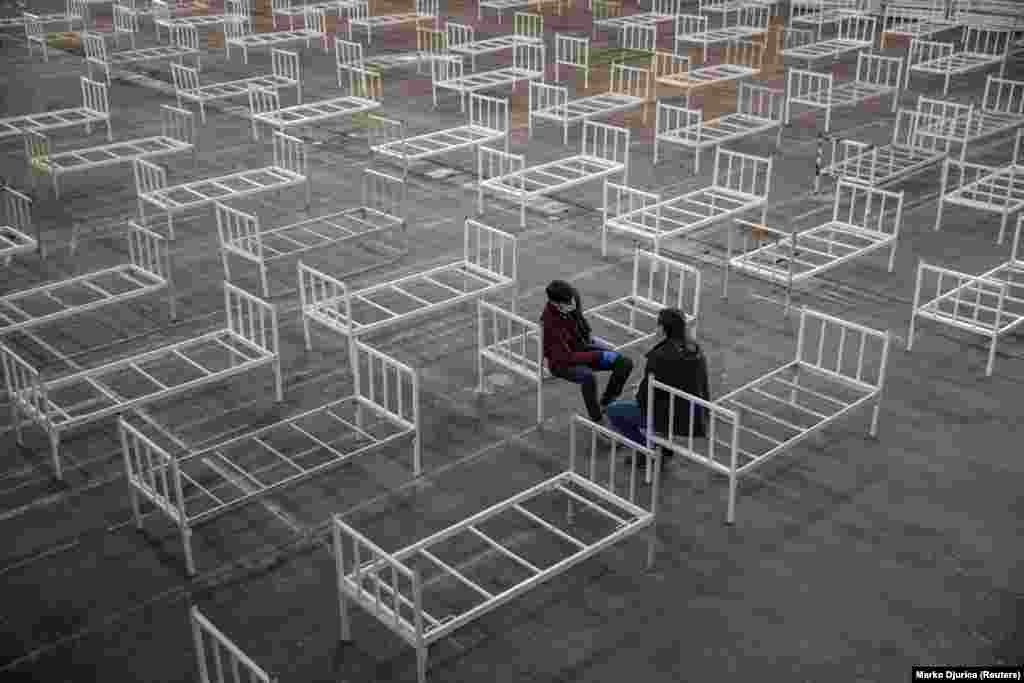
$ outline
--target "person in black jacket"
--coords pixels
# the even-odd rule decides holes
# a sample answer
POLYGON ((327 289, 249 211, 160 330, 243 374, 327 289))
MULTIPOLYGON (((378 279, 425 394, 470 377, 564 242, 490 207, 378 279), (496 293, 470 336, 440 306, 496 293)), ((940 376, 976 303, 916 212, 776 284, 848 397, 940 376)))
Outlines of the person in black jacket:
POLYGON ((603 418, 605 407, 619 397, 634 366, 630 358, 612 350, 609 343, 591 334, 591 329, 583 314, 579 293, 568 283, 561 280, 553 280, 546 289, 548 301, 542 316, 543 352, 552 375, 580 385, 583 398, 590 419, 599 423, 603 418), (601 371, 611 372, 603 395, 599 401, 595 373, 601 371))
MULTIPOLYGON (((642 445, 646 445, 648 381, 652 375, 660 382, 706 400, 710 400, 707 365, 706 360, 700 347, 688 332, 684 314, 677 309, 665 308, 659 314, 658 323, 665 335, 664 339, 648 352, 644 377, 639 386, 635 400, 618 400, 608 406, 607 415, 613 428, 627 438, 642 445)), ((690 432, 690 402, 679 398, 671 399, 667 391, 655 391, 654 428, 658 434, 667 435, 670 410, 670 403, 674 402, 674 436, 687 436, 690 432)), ((694 405, 694 437, 704 437, 706 429, 704 409, 694 405)))

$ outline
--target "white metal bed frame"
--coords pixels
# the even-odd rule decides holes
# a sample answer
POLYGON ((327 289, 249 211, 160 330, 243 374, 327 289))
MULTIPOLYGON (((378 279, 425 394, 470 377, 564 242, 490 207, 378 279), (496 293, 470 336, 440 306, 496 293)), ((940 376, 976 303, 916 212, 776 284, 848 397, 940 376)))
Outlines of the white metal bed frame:
POLYGON ((861 0, 791 0, 790 5, 790 17, 788 22, 791 26, 806 25, 814 26, 819 40, 824 26, 838 23, 842 19, 852 14, 861 14, 861 0))
POLYGON ((651 73, 649 69, 634 67, 619 63, 613 63, 610 69, 610 84, 607 92, 570 100, 567 87, 548 84, 540 81, 530 81, 529 88, 528 111, 528 132, 532 139, 535 120, 555 122, 563 127, 563 144, 567 145, 570 125, 642 107, 645 123, 648 118, 648 109, 651 93, 651 73))
POLYGON ((597 335, 608 341, 616 351, 621 351, 655 340, 661 332, 657 322, 660 311, 669 306, 683 312, 689 328, 696 332, 700 318, 701 274, 697 268, 655 253, 635 248, 634 255, 632 286, 630 294, 587 309, 585 313, 597 335), (617 341, 624 337, 625 341, 617 341))
POLYGON ((912 73, 942 76, 944 80, 943 95, 947 95, 953 75, 960 76, 976 71, 999 65, 999 76, 1004 77, 1013 33, 1012 29, 999 27, 973 26, 969 25, 965 29, 963 38, 958 49, 953 43, 940 42, 912 39, 908 55, 904 87, 909 89, 910 77, 912 73))
POLYGON ((265 87, 253 84, 249 85, 249 107, 253 140, 258 140, 260 123, 274 130, 279 131, 305 126, 310 126, 332 120, 357 116, 379 108, 381 104, 379 97, 382 89, 380 73, 353 66, 344 66, 349 75, 348 95, 282 107, 277 86, 265 87))
POLYGON ((14 257, 31 252, 36 251, 40 260, 45 256, 41 235, 41 229, 37 224, 34 229, 35 236, 28 234, 34 230, 32 212, 33 200, 24 194, 4 184, 0 186, 0 258, 5 269, 10 266, 14 257))
POLYGON ((201 69, 201 54, 197 30, 191 26, 183 25, 174 27, 170 31, 170 45, 163 45, 108 52, 104 35, 93 33, 82 34, 81 40, 85 54, 89 78, 93 78, 93 66, 98 67, 106 78, 106 83, 111 83, 111 67, 123 67, 129 64, 167 60, 175 60, 182 65, 186 56, 194 57, 196 70, 201 69))
POLYGON ((305 0, 301 3, 293 5, 291 0, 272 0, 271 8, 274 19, 278 17, 288 17, 289 30, 295 30, 295 21, 297 17, 303 17, 305 13, 311 10, 319 10, 325 13, 337 12, 339 20, 345 15, 348 8, 355 4, 354 0, 331 0, 312 2, 305 0))
POLYGON ((48 34, 45 27, 45 22, 42 16, 27 12, 23 12, 22 18, 25 32, 25 38, 30 58, 34 55, 34 45, 39 45, 44 62, 48 62, 48 34))
POLYGON ((353 366, 354 384, 353 394, 262 428, 180 455, 171 454, 123 419, 118 422, 135 521, 140 530, 143 526, 140 501, 147 501, 179 527, 189 576, 197 574, 192 545, 193 529, 242 505, 335 468, 347 462, 391 446, 394 442, 411 437, 413 476, 421 474, 419 394, 419 382, 416 370, 358 341, 354 346, 358 362, 353 366), (313 419, 328 419, 331 428, 311 427, 313 419), (285 440, 290 437, 301 441, 301 449, 285 440), (390 433, 382 436, 382 424, 390 433))
POLYGON ((1024 149, 1024 129, 1018 129, 1012 161, 1006 166, 993 166, 954 160, 947 157, 943 165, 938 206, 934 229, 939 230, 945 208, 947 204, 998 214, 1001 218, 997 244, 1003 243, 1010 216, 1024 209, 1024 164, 1020 164, 1020 156, 1024 149))
POLYGON ((248 96, 250 85, 262 87, 295 87, 297 95, 297 102, 302 102, 301 59, 299 53, 276 49, 271 49, 272 73, 228 81, 200 84, 199 73, 196 69, 177 64, 171 64, 172 76, 178 107, 183 108, 182 100, 186 100, 197 103, 200 111, 200 122, 205 125, 206 121, 206 104, 210 102, 248 96))
MULTIPOLYGON (((359 43, 348 41, 336 36, 335 41, 335 55, 337 82, 339 88, 343 87, 342 73, 355 68, 380 74, 390 69, 402 67, 415 63, 419 72, 421 62, 424 61, 424 55, 417 52, 383 53, 364 58, 363 46, 359 43)), ((382 81, 377 80, 372 86, 379 88, 378 99, 382 99, 382 81)))
POLYGON ((171 319, 176 319, 176 304, 170 257, 166 242, 161 236, 130 221, 127 241, 130 262, 57 281, 53 281, 28 289, 3 295, 0 299, 0 338, 14 332, 21 332, 82 314, 129 301, 165 290, 171 319))
POLYGON ((306 349, 312 349, 310 323, 315 322, 348 338, 350 355, 358 338, 428 315, 510 289, 513 297, 517 286, 517 239, 510 234, 467 218, 464 225, 463 259, 377 284, 354 290, 339 279, 316 270, 300 262, 298 267, 301 311, 306 349), (378 295, 398 297, 414 307, 404 310, 396 310, 373 299, 378 295), (434 290, 433 299, 419 295, 427 293, 421 289, 417 294, 408 290, 425 284, 434 290))
POLYGON ((23 136, 26 131, 44 132, 78 126, 84 126, 87 133, 91 134, 93 125, 101 123, 106 124, 108 140, 112 141, 108 88, 106 84, 81 76, 80 80, 83 103, 81 107, 67 108, 44 112, 19 115, 0 119, 0 140, 23 136))
POLYGON ((829 177, 837 180, 842 179, 868 186, 881 188, 917 175, 941 163, 950 151, 951 144, 950 139, 928 133, 944 121, 925 113, 901 108, 898 112, 891 141, 887 144, 879 146, 832 136, 828 161, 822 165, 815 177, 815 193, 820 191, 822 177, 829 177))
POLYGON ((407 179, 411 163, 446 155, 465 149, 476 149, 483 145, 504 141, 504 152, 510 152, 511 108, 508 99, 490 97, 474 92, 469 98, 469 108, 467 125, 433 131, 409 137, 406 132, 406 125, 402 122, 375 116, 371 117, 377 125, 370 128, 370 148, 373 154, 382 156, 401 163, 403 170, 403 182, 407 179))
POLYGON ((869 435, 876 438, 890 345, 890 334, 803 307, 793 360, 712 401, 705 400, 652 378, 648 384, 648 406, 654 406, 656 393, 668 394, 670 417, 684 410, 690 413, 688 434, 675 433, 675 419, 669 418, 665 435, 654 430, 654 410, 647 411, 648 446, 666 448, 729 478, 726 522, 734 524, 738 481, 775 457, 793 449, 796 445, 867 404, 873 404, 869 435), (702 410, 706 420, 706 439, 694 434, 695 410, 702 410))
POLYGON ((226 201, 303 185, 305 189, 305 205, 308 210, 311 197, 307 150, 303 141, 275 130, 273 134, 273 165, 235 172, 220 176, 168 186, 165 168, 144 160, 133 161, 138 209, 141 221, 147 225, 145 205, 149 204, 165 214, 169 239, 175 240, 173 221, 174 214, 226 201))
POLYGON ((590 66, 590 39, 585 37, 579 37, 555 33, 555 82, 561 82, 561 67, 565 66, 571 69, 576 73, 582 71, 584 76, 584 89, 589 90, 590 66))
POLYGON ((739 217, 748 212, 761 210, 761 223, 765 222, 768 198, 771 188, 773 158, 750 155, 717 147, 716 151, 712 185, 673 198, 662 199, 660 195, 606 182, 602 228, 602 255, 607 256, 608 232, 614 230, 632 236, 634 240, 648 240, 653 242, 653 253, 659 253, 662 240, 690 234, 725 220, 739 217))
POLYGON ((450 21, 446 22, 446 32, 449 51, 455 55, 468 56, 471 61, 471 70, 476 71, 476 57, 509 49, 514 49, 517 44, 524 42, 542 43, 544 38, 544 15, 522 12, 515 12, 514 17, 512 34, 498 36, 476 40, 474 27, 450 21))
POLYGON ((328 54, 328 47, 325 12, 320 9, 309 9, 303 15, 303 28, 260 33, 252 32, 244 21, 225 21, 224 28, 226 57, 230 59, 232 45, 242 50, 244 64, 248 64, 249 49, 254 49, 287 45, 297 42, 304 42, 308 50, 314 39, 319 41, 325 54, 328 54))
MULTIPOLYGON (((222 263, 226 280, 231 281, 230 257, 234 256, 257 266, 260 279, 260 290, 264 298, 270 298, 268 265, 311 252, 370 238, 400 230, 403 243, 406 239, 405 197, 406 187, 404 181, 368 167, 364 171, 362 183, 362 201, 360 206, 275 228, 262 231, 259 218, 216 201, 215 206, 222 263)), ((407 248, 397 249, 387 264, 395 262, 407 253, 407 248)), ((348 274, 352 275, 377 268, 385 264, 379 264, 348 274)))
POLYGON ((225 22, 231 19, 230 14, 196 15, 178 17, 173 14, 171 8, 161 0, 153 0, 153 19, 157 41, 161 40, 161 28, 166 29, 169 33, 177 26, 189 26, 196 29, 205 28, 212 30, 218 27, 222 29, 225 22))
POLYGON ((490 193, 519 202, 520 227, 526 227, 526 204, 542 197, 616 174, 621 174, 622 182, 627 184, 629 175, 630 133, 629 129, 586 120, 583 124, 580 153, 569 157, 527 167, 524 155, 510 154, 484 147, 478 147, 477 214, 484 213, 484 194, 490 193))
POLYGON ((916 0, 912 2, 901 0, 888 2, 884 11, 882 23, 882 36, 889 35, 912 38, 928 39, 937 35, 960 27, 961 23, 956 17, 947 14, 946 0, 916 0))
POLYGON ((412 23, 419 27, 421 21, 431 21, 436 29, 440 28, 439 21, 439 0, 415 0, 415 11, 406 13, 386 15, 370 15, 370 0, 364 2, 357 2, 350 7, 350 14, 348 24, 348 41, 353 41, 354 30, 357 26, 365 31, 368 45, 372 42, 372 32, 374 28, 387 28, 412 23))
MULTIPOLYGON (((73 30, 73 21, 81 21, 81 16, 72 16, 67 11, 63 13, 33 14, 24 12, 15 16, 0 17, 0 30, 4 30, 24 28, 27 22, 26 13, 34 17, 43 24, 60 23, 67 23, 69 32, 73 30)), ((74 0, 76 6, 82 5, 81 0, 74 0)), ((67 7, 71 6, 73 0, 68 0, 67 7)))
POLYGON ((752 4, 740 7, 736 14, 736 24, 709 29, 707 17, 696 15, 676 15, 675 20, 675 34, 673 51, 677 54, 683 53, 683 46, 689 43, 701 44, 702 54, 702 63, 707 63, 708 46, 740 40, 749 40, 768 33, 771 9, 768 5, 752 4))
POLYGON ((431 61, 432 90, 434 107, 438 107, 438 89, 445 89, 457 92, 460 97, 460 111, 464 111, 467 98, 471 93, 511 85, 514 92, 518 81, 531 81, 544 77, 546 49, 542 42, 520 42, 513 47, 513 65, 492 70, 468 74, 464 74, 464 62, 462 56, 437 57, 431 61))
POLYGON ((273 367, 277 402, 283 401, 283 383, 280 359, 277 315, 274 306, 228 283, 224 283, 226 315, 229 323, 225 328, 102 365, 51 379, 44 379, 39 371, 9 348, 0 343, 0 359, 3 363, 12 419, 18 445, 23 444, 22 417, 40 427, 48 436, 52 461, 57 479, 63 478, 60 454, 60 439, 64 432, 159 401, 174 397, 191 390, 269 365, 273 367), (148 383, 149 392, 126 398, 106 383, 127 371, 148 383), (188 355, 191 350, 201 351, 212 347, 228 352, 232 358, 229 367, 217 370, 203 365, 201 360, 188 355), (170 386, 146 371, 142 366, 172 360, 180 367, 176 374, 165 373, 162 379, 192 377, 170 386), (83 393, 92 397, 82 400, 83 393))
POLYGON ((646 530, 648 534, 647 568, 653 566, 660 477, 660 455, 576 414, 571 422, 568 469, 401 550, 389 554, 336 515, 332 521, 334 556, 336 562, 342 641, 351 641, 349 602, 359 605, 416 650, 418 683, 426 683, 427 657, 429 645, 600 552, 646 530), (528 572, 529 577, 498 593, 491 593, 439 558, 432 549, 449 539, 468 533, 528 572), (484 523, 505 513, 529 520, 539 532, 573 546, 573 550, 551 566, 539 568, 516 552, 510 539, 495 539, 480 528, 484 523), (435 616, 423 603, 431 586, 445 579, 471 591, 477 598, 475 606, 455 610, 445 616, 435 616), (613 529, 584 542, 572 527, 577 509, 597 516, 613 529), (566 523, 555 522, 528 509, 529 503, 545 496, 555 496, 568 507, 566 523), (420 557, 441 573, 425 580, 411 562, 420 557), (642 458, 649 463, 648 471, 653 471, 653 482, 647 491, 637 479, 642 458), (585 463, 578 463, 578 434, 583 443, 585 463))
POLYGON ((661 158, 659 153, 661 144, 676 145, 692 149, 695 155, 695 172, 700 173, 701 151, 771 132, 782 125, 785 97, 785 91, 742 82, 738 85, 736 112, 705 121, 701 110, 675 106, 658 101, 656 109, 655 135, 653 163, 658 164, 661 158))
POLYGON ((31 236, 29 232, 33 230, 32 207, 33 203, 31 198, 4 184, 0 189, 0 255, 5 267, 10 265, 14 256, 38 250, 41 258, 43 254, 41 235, 39 226, 35 227, 36 237, 31 236))
POLYGON ((816 60, 830 59, 834 62, 847 54, 873 48, 877 21, 875 17, 863 15, 851 15, 840 19, 836 37, 822 41, 815 40, 813 31, 801 29, 789 29, 783 35, 784 43, 781 54, 784 59, 802 60, 807 63, 807 69, 811 67, 816 60))
POLYGON ((989 347, 985 373, 988 378, 993 372, 997 345, 1000 338, 1015 333, 1024 321, 1024 260, 1021 253, 1021 233, 1024 228, 1024 214, 1018 220, 1009 260, 979 275, 973 275, 919 261, 910 325, 907 338, 907 352, 911 351, 914 343, 918 318, 932 321, 989 338, 989 347), (931 291, 929 284, 933 279, 935 284, 933 297, 923 301, 925 291, 931 291))
POLYGON ((809 229, 786 230, 740 220, 736 221, 737 229, 728 231, 726 268, 723 280, 723 298, 728 297, 729 271, 736 271, 786 288, 785 311, 790 309, 794 286, 885 248, 889 249, 887 272, 892 273, 903 215, 904 194, 861 185, 844 179, 837 182, 831 220, 809 229), (733 232, 743 233, 743 240, 738 253, 734 250, 733 232), (750 245, 748 238, 752 232, 756 237, 754 245, 750 245))
POLYGON ((226 671, 232 671, 236 682, 243 680, 247 683, 277 683, 275 679, 251 659, 194 606, 189 609, 191 627, 198 669, 200 673, 200 683, 227 683, 226 671), (245 679, 238 678, 239 671, 244 672, 245 679))
POLYGON ((501 23, 503 10, 513 10, 530 6, 535 0, 479 0, 478 5, 477 20, 482 22, 484 8, 492 9, 496 12, 498 23, 501 23))
POLYGON ((713 86, 756 76, 763 70, 765 48, 762 43, 754 41, 733 41, 726 46, 722 63, 692 68, 688 56, 660 51, 655 53, 652 59, 652 70, 656 83, 684 90, 687 101, 692 91, 702 87, 713 86))
POLYGON ((976 103, 965 104, 919 96, 917 111, 927 113, 930 127, 927 132, 960 147, 960 160, 964 161, 971 146, 983 140, 1017 130, 1024 126, 1024 82, 1000 78, 989 75, 986 81, 986 87, 979 107, 976 103))
POLYGON ((657 32, 660 28, 660 24, 674 22, 676 17, 683 14, 683 7, 686 3, 685 0, 652 0, 651 10, 623 16, 608 16, 600 18, 595 14, 593 21, 593 32, 592 37, 596 38, 598 29, 603 29, 610 33, 621 31, 628 25, 653 26, 657 32))
POLYGON ((128 35, 130 46, 132 50, 136 49, 136 34, 140 31, 139 20, 139 14, 131 8, 116 1, 112 2, 112 33, 114 40, 115 46, 120 47, 121 39, 121 35, 128 35))
MULTIPOLYGON (((838 107, 856 106, 871 99, 892 96, 892 113, 897 111, 904 64, 903 58, 889 57, 874 53, 860 52, 857 59, 856 75, 853 80, 836 83, 833 74, 797 69, 788 69, 785 126, 791 125, 793 104, 798 104, 811 109, 825 109, 825 133, 831 131, 832 111, 838 107)), ((777 140, 781 143, 782 129, 780 128, 777 140)))
POLYGON ((40 132, 27 131, 25 135, 26 155, 35 179, 37 173, 51 176, 54 197, 59 200, 61 193, 61 181, 66 175, 124 164, 132 164, 137 159, 149 160, 168 155, 188 152, 192 154, 194 166, 196 158, 196 141, 194 119, 191 112, 167 105, 160 105, 161 135, 130 139, 101 145, 55 152, 51 152, 49 137, 40 132))

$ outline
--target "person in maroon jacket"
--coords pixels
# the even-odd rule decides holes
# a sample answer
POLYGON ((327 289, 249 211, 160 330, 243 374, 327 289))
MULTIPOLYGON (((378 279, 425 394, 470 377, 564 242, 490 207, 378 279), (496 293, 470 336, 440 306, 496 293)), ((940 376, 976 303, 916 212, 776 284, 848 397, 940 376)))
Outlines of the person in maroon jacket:
POLYGON ((625 386, 633 367, 631 359, 613 350, 607 342, 592 335, 590 326, 584 318, 578 292, 567 282, 560 280, 550 282, 546 290, 548 301, 541 318, 543 334, 543 351, 552 375, 580 385, 582 394, 590 419, 600 423, 607 405, 618 398, 625 386), (598 401, 596 371, 611 371, 611 376, 608 381, 602 398, 598 401))

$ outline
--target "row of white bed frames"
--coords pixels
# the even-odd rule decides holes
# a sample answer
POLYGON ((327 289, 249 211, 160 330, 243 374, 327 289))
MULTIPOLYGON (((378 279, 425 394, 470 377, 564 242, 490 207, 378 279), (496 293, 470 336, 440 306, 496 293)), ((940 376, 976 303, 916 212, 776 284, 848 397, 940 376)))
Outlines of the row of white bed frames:
MULTIPOLYGON (((521 590, 497 596, 487 594, 485 603, 479 609, 475 609, 466 614, 456 617, 457 623, 450 620, 443 622, 448 626, 444 628, 439 628, 433 631, 430 629, 431 619, 428 613, 422 611, 422 599, 421 594, 417 596, 420 591, 413 591, 413 598, 420 597, 420 600, 414 600, 407 602, 405 597, 400 595, 401 592, 396 589, 397 581, 394 571, 399 571, 400 575, 412 577, 417 584, 416 575, 401 564, 402 553, 396 553, 386 557, 387 554, 375 556, 380 558, 376 564, 368 565, 357 561, 354 571, 354 576, 347 577, 351 590, 346 593, 343 587, 342 592, 342 598, 343 608, 346 599, 354 599, 365 606, 370 607, 372 612, 379 617, 389 619, 393 619, 393 623, 401 629, 406 626, 404 634, 417 649, 420 672, 422 677, 425 670, 426 646, 433 638, 428 638, 432 633, 439 637, 443 635, 455 627, 464 623, 475 616, 491 609, 507 599, 511 599, 516 594, 529 587, 529 585, 523 585, 517 588, 521 590), (380 573, 373 570, 382 568, 386 563, 393 571, 390 584, 393 589, 390 593, 393 602, 392 604, 397 608, 389 610, 386 605, 381 610, 381 595, 382 585, 387 595, 387 584, 382 583, 380 573), (403 608, 398 608, 398 604, 408 608, 412 605, 414 606, 418 603, 420 606, 420 610, 411 609, 412 619, 403 619, 401 613, 403 608), (361 575, 364 571, 373 575, 367 579, 376 582, 375 590, 367 590, 361 575), (427 629, 423 628, 424 621, 427 625, 427 629), (417 621, 419 624, 419 629, 415 628, 417 621), (390 562, 385 562, 384 559, 391 560, 390 562), (409 630, 410 626, 415 626, 409 630), (352 581, 353 578, 357 580, 352 581)), ((865 382, 862 370, 862 366, 867 337, 863 334, 865 330, 861 329, 860 356, 857 363, 857 369, 855 373, 849 372, 844 378, 861 391, 862 397, 852 399, 847 399, 848 404, 847 409, 852 409, 872 398, 880 397, 880 393, 882 378, 879 376, 877 387, 878 391, 877 395, 871 393, 872 385, 870 381, 865 382)), ((789 375, 783 376, 786 372, 798 372, 801 368, 798 362, 796 366, 780 368, 776 373, 772 373, 758 382, 741 389, 756 389, 755 394, 760 397, 764 397, 765 393, 762 386, 758 386, 761 382, 768 383, 780 383, 788 391, 797 391, 796 383, 789 375)), ((152 475, 157 474, 164 478, 162 483, 167 484, 166 473, 169 463, 165 460, 162 465, 155 468, 152 465, 152 461, 150 461, 150 476, 148 479, 143 475, 141 485, 138 486, 140 492, 155 500, 160 501, 161 499, 158 493, 155 499, 152 497, 155 490, 153 487, 156 480, 152 475)), ((351 305, 352 298, 350 294, 346 293, 345 298, 347 302, 349 314, 349 321, 347 325, 343 323, 339 326, 337 319, 332 320, 329 325, 334 329, 347 329, 350 335, 355 336, 357 330, 367 332, 377 328, 376 324, 368 326, 358 324, 352 315, 352 310, 351 305)), ((734 494, 735 484, 735 477, 737 473, 736 463, 738 459, 737 454, 739 453, 749 458, 752 455, 755 455, 747 464, 763 461, 766 457, 758 460, 755 454, 750 451, 746 451, 740 447, 739 452, 734 448, 732 452, 733 475, 730 479, 730 486, 731 494, 734 494)), ((831 319, 832 321, 843 325, 840 335, 838 358, 836 365, 837 373, 843 361, 843 344, 848 332, 850 329, 849 324, 831 319)), ((820 342, 818 345, 818 350, 817 367, 823 370, 826 369, 822 363, 822 353, 825 343, 825 326, 829 319, 825 316, 819 316, 822 326, 820 342)), ((195 613, 195 622, 197 629, 197 634, 202 635, 202 633, 214 634, 215 630, 209 622, 205 622, 206 627, 204 632, 204 625, 201 616, 195 613)), ((801 356, 801 348, 804 344, 805 328, 809 313, 805 312, 801 319, 801 332, 799 337, 797 359, 800 360, 801 356)), ((727 413, 723 413, 720 406, 719 412, 715 412, 711 403, 703 406, 712 417, 713 423, 717 415, 721 421, 728 417, 727 413)), ((483 301, 478 298, 480 309, 480 315, 482 319, 487 311, 493 312, 502 310, 494 306, 483 301)), ((361 547, 368 551, 373 552, 377 550, 374 545, 366 545, 367 542, 360 536, 353 536, 354 542, 357 546, 362 543, 361 547)), ((471 520, 463 525, 458 525, 449 532, 465 529, 469 530, 473 533, 478 534, 479 530, 475 528, 471 520)), ((600 548, 593 548, 581 547, 580 552, 577 557, 572 558, 573 562, 597 551, 600 548)), ((735 433, 739 431, 738 426, 734 430, 733 439, 726 441, 712 439, 711 443, 718 441, 721 443, 730 443, 734 446, 738 446, 740 440, 738 435, 735 433)), ((509 346, 509 340, 499 341, 495 348, 498 349, 497 357, 503 357, 503 353, 506 346, 509 346)), ((779 422, 763 411, 759 413, 755 410, 752 414, 767 418, 771 424, 778 428, 779 422)), ((828 416, 808 408, 808 414, 813 416, 814 420, 823 420, 828 421, 828 416)), ((496 508, 505 509, 513 508, 517 509, 521 507, 521 500, 513 500, 506 505, 498 506, 496 508)), ((172 518, 181 523, 183 516, 173 514, 173 506, 168 507, 162 507, 172 518)), ((558 571, 541 570, 537 570, 538 578, 548 578, 558 571)), ((330 285, 323 285, 329 289, 331 285, 339 289, 332 290, 336 295, 338 291, 343 291, 344 284, 338 281, 330 285)), ((704 463, 710 466, 713 463, 717 462, 713 454, 703 458, 704 463)), ((652 383, 651 391, 660 390, 673 391, 670 388, 652 383)), ((633 294, 634 304, 637 297, 637 289, 638 281, 635 273, 633 294)), ((810 431, 798 426, 790 424, 789 427, 796 430, 797 432, 810 431)), ((686 398, 690 400, 690 406, 704 404, 694 403, 696 397, 690 397, 680 396, 680 398, 686 398)), ((423 550, 422 544, 418 544, 418 547, 412 548, 409 552, 418 552, 423 550)), ((843 405, 843 402, 833 399, 831 404, 832 406, 843 405)), ((373 293, 372 292, 357 293, 357 299, 373 293)), ((317 320, 312 315, 308 318, 304 315, 304 322, 308 325, 310 319, 317 320)), ((732 516, 733 495, 730 495, 730 511, 729 516, 732 516)), ((690 451, 693 451, 693 438, 691 433, 689 440, 690 451)), ((488 346, 481 344, 481 363, 484 357, 483 351, 488 346)), ((649 458, 653 458, 657 457, 654 453, 647 452, 643 454, 649 458)), ((386 287, 401 286, 402 282, 390 283, 386 287)), ((775 444, 781 446, 787 442, 774 439, 775 444)), ((340 533, 344 528, 344 524, 339 522, 337 528, 340 533)), ((622 438, 608 433, 607 438, 618 439, 622 438)), ((631 315, 636 315, 637 306, 633 305, 631 315)), ((538 332, 534 327, 534 338, 539 341, 538 332)), ((344 572, 340 582, 343 586, 346 584, 344 572)), ((596 314, 597 319, 604 319, 599 310, 596 314)), ((649 517, 652 522, 654 511, 652 506, 649 517)), ((749 406, 743 405, 744 410, 751 410, 754 406, 749 406)), ((774 454, 779 449, 770 449, 766 452, 774 454)), ((441 626, 441 621, 434 619, 435 626, 441 626)), ((766 435, 758 435, 757 438, 762 440, 762 444, 766 435)), ((642 256, 639 252, 637 255, 637 263, 641 260, 642 256)), ((170 495, 164 495, 164 502, 170 499, 170 495)), ((838 414, 844 414, 848 410, 843 408, 838 414)), ((510 312, 504 312, 505 315, 514 315, 514 311, 510 312)), ((578 418, 578 422, 587 423, 582 418, 578 418)), ((323 310, 323 301, 321 301, 319 310, 323 310)), ((885 350, 882 355, 883 359, 882 364, 884 369, 884 360, 885 350)), ((656 493, 652 493, 652 502, 656 497, 656 493)), ((226 502, 217 499, 222 506, 226 502)), ((819 393, 814 394, 820 398, 824 397, 819 393)), ((878 338, 885 337, 875 332, 878 338)), ((875 416, 877 420, 877 405, 876 403, 875 416)), ((343 556, 340 553, 336 555, 339 559, 343 556)), ((347 627, 344 627, 345 634, 347 637, 347 627)), ((122 422, 122 430, 127 426, 122 422)), ((729 397, 724 397, 719 401, 723 401, 729 397)), ((126 454, 130 449, 126 445, 126 454)), ((540 363, 536 363, 537 368, 540 368, 540 363)), ((250 486, 248 493, 253 493, 250 486)), ((654 255, 649 255, 654 258, 660 258, 654 255)), ((667 273, 670 269, 666 267, 665 272, 667 273)), ((635 480, 635 469, 632 478, 635 480)), ((170 491, 166 487, 162 491, 170 491)), ((528 335, 523 336, 524 342, 528 335)), ((652 468, 656 473, 658 468, 652 468)), ((486 514, 493 514, 491 510, 486 514)), ((351 530, 353 534, 358 534, 353 530, 351 530)), ((592 428, 601 428, 591 425, 592 428)), ((887 338, 885 348, 887 351, 887 338)), ((184 526, 188 528, 187 521, 184 526)), ((222 215, 219 211, 218 218, 222 215)), ((874 422, 873 420, 872 431, 874 428, 874 422)), ((528 322, 521 319, 520 322, 528 322)), ((485 327, 481 326, 481 332, 485 327)), ((824 375, 830 378, 832 375, 824 375)), ((699 279, 697 287, 699 290, 699 279)), ((179 486, 181 480, 178 478, 179 486)), ((716 170, 716 177, 719 175, 716 170)), ((467 222, 467 229, 470 227, 467 222)), ((635 467, 636 459, 633 462, 635 467)), ((686 272, 684 268, 681 272, 686 272)), ((884 370, 880 374, 884 375, 884 370)), ((845 376, 840 372, 840 376, 845 376)), ((130 432, 124 432, 123 433, 130 434, 130 432)), ((720 466, 725 467, 720 462, 720 466)), ((607 494, 602 493, 603 497, 607 494)), ((215 503, 214 508, 218 507, 215 503)), ((614 463, 614 454, 612 462, 614 463)), ((139 471, 145 471, 145 468, 139 471)), ((603 499, 608 502, 607 498, 603 499)), ((338 305, 336 301, 334 305, 338 305)), ((833 419, 839 415, 835 415, 833 419)), ((573 443, 575 447, 575 439, 573 443)), ((524 498, 528 498, 528 494, 524 498)), ((358 365, 358 362, 353 366, 358 365)))

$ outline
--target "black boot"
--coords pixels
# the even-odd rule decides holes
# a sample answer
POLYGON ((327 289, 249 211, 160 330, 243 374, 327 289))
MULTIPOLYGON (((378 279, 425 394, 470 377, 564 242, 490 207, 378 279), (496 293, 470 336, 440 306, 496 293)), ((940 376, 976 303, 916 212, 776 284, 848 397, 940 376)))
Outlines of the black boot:
POLYGON ((602 409, 619 398, 626 384, 633 369, 633 363, 631 359, 623 355, 619 355, 611 370, 611 376, 608 381, 602 398, 600 402, 602 409))

